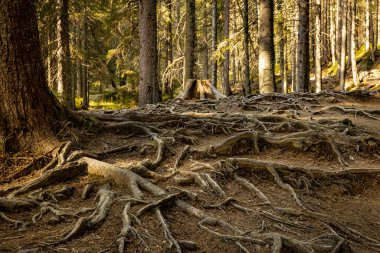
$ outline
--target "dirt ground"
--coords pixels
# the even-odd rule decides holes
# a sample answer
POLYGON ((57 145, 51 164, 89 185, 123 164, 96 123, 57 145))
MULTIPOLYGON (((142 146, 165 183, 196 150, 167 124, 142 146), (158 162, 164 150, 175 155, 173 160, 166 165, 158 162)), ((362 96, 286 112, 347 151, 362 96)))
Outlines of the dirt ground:
POLYGON ((331 93, 325 92, 318 95, 297 94, 289 95, 256 95, 249 98, 233 97, 216 101, 211 100, 185 101, 176 100, 132 110, 82 112, 94 124, 86 129, 64 128, 60 134, 63 139, 72 142, 71 151, 80 150, 96 155, 97 160, 131 171, 164 190, 165 194, 155 194, 139 184, 144 195, 139 197, 129 184, 119 184, 117 178, 92 175, 89 171, 73 178, 56 178, 47 185, 40 184, 17 194, 11 194, 55 168, 43 169, 59 151, 33 159, 21 156, 1 158, 0 179, 0 240, 0 252, 380 252, 380 92, 331 93), (13 209, 2 203, 7 199, 32 200, 34 204, 25 208, 15 205, 13 209), (106 204, 102 205, 102 195, 97 191, 108 185, 107 192, 114 194, 106 204), (86 217, 92 220, 76 232, 75 227, 80 219, 86 217), (83 190, 91 184, 93 189, 83 198, 83 190), (63 187, 72 187, 69 193, 59 194, 63 187), (74 212, 85 207, 92 209, 82 213, 74 212), (126 226, 126 217, 130 218, 130 227, 126 226))

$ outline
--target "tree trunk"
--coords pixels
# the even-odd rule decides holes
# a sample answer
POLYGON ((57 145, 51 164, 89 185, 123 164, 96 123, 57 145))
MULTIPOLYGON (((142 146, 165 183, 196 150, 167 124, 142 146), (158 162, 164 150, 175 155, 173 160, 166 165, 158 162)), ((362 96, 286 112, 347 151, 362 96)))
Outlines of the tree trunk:
POLYGON ((195 58, 196 36, 196 27, 195 0, 186 0, 186 14, 185 37, 185 50, 184 71, 184 75, 183 86, 188 79, 195 79, 195 58))
POLYGON ((351 13, 351 39, 351 46, 350 50, 351 56, 351 63, 353 80, 355 87, 358 87, 359 85, 359 79, 356 61, 355 50, 356 52, 356 41, 355 37, 356 31, 356 0, 352 0, 351 5, 351 9, 350 7, 351 13))
POLYGON ((309 59, 309 4, 309 0, 301 0, 298 2, 299 12, 298 38, 298 46, 297 51, 298 59, 298 69, 297 74, 298 76, 297 81, 299 82, 300 90, 304 92, 309 92, 309 64, 310 66, 309 59))
POLYGON ((346 49, 347 41, 347 23, 346 10, 346 6, 345 1, 342 1, 341 6, 341 16, 342 20, 341 35, 341 47, 339 71, 339 80, 340 88, 343 92, 345 89, 345 78, 346 74, 345 72, 346 66, 345 62, 346 58, 346 53, 347 47, 346 49))
POLYGON ((322 81, 321 52, 321 46, 322 48, 321 39, 321 0, 316 0, 315 21, 315 92, 319 93, 321 91, 322 81))
POLYGON ((58 42, 58 49, 57 53, 58 63, 58 72, 57 76, 58 86, 58 94, 63 100, 63 102, 68 108, 73 109, 74 107, 74 100, 72 96, 71 72, 70 51, 69 23, 69 12, 68 14, 69 5, 68 0, 58 0, 59 15, 58 20, 57 26, 58 42))
MULTIPOLYGON (((229 49, 227 49, 224 54, 223 75, 223 88, 224 94, 229 97, 232 93, 230 85, 229 75, 230 65, 230 53, 229 49)), ((227 40, 227 46, 229 46, 229 42, 228 42, 230 34, 229 32, 230 20, 230 0, 224 0, 224 14, 223 12, 224 18, 224 39, 227 40)))
POLYGON ((375 22, 375 37, 374 42, 375 40, 374 44, 376 45, 375 50, 377 50, 377 46, 379 43, 378 39, 379 31, 379 24, 378 26, 379 20, 378 18, 379 14, 379 0, 375 0, 375 7, 376 11, 374 12, 376 13, 374 24, 375 22))
POLYGON ((207 23, 208 17, 208 13, 207 4, 206 2, 203 11, 203 54, 203 79, 207 80, 208 78, 209 80, 209 65, 208 67, 209 62, 209 58, 208 53, 209 55, 208 42, 208 21, 207 23))
POLYGON ((278 25, 280 41, 279 44, 279 50, 281 74, 281 85, 283 93, 288 93, 287 79, 286 66, 286 54, 287 56, 286 47, 286 33, 284 33, 285 28, 284 19, 283 3, 282 0, 277 1, 278 9, 278 25))
POLYGON ((336 63, 336 29, 334 19, 334 7, 333 3, 330 2, 330 39, 331 55, 332 65, 335 65, 336 63))
POLYGON ((264 0, 260 1, 259 36, 259 83, 260 93, 271 93, 275 91, 275 80, 274 67, 275 63, 274 46, 274 38, 273 25, 274 17, 273 19, 274 5, 273 0, 264 0))
POLYGON ((55 137, 53 124, 61 120, 65 110, 60 105, 48 88, 40 49, 38 29, 34 1, 24 0, 15 1, 13 0, 3 0, 0 5, 0 92, 1 96, 0 103, 0 153, 26 151, 30 150, 36 153, 42 153, 47 151, 54 147, 58 143, 55 137))
POLYGON ((157 49, 157 21, 156 12, 157 4, 156 0, 141 0, 139 3, 139 29, 140 43, 139 64, 140 68, 139 91, 139 105, 142 106, 148 104, 153 104, 160 101, 160 95, 157 77, 158 52, 157 49))
POLYGON ((83 110, 87 110, 89 106, 89 88, 88 71, 88 67, 89 63, 88 58, 89 60, 88 37, 88 27, 87 4, 87 0, 85 0, 85 7, 84 14, 85 12, 84 19, 84 25, 83 23, 84 29, 83 41, 84 59, 84 63, 82 67, 82 89, 83 99, 82 108, 83 110))
POLYGON ((365 11, 366 15, 365 24, 366 22, 365 29, 365 47, 367 51, 370 49, 370 44, 371 46, 370 39, 370 29, 371 17, 370 12, 371 14, 370 1, 372 0, 366 0, 366 9, 365 11))
POLYGON ((249 51, 249 21, 248 16, 249 12, 248 5, 248 0, 243 0, 244 5, 243 16, 244 36, 244 63, 245 67, 244 76, 245 76, 244 87, 245 95, 247 96, 251 94, 250 76, 249 51))
MULTIPOLYGON (((341 14, 343 13, 342 6, 342 2, 344 1, 338 0, 336 2, 336 45, 336 58, 338 65, 338 70, 339 68, 340 63, 341 65, 341 60, 342 34, 342 16, 341 14)), ((340 80, 340 71, 338 71, 337 74, 337 75, 340 80)))
MULTIPOLYGON (((212 52, 213 54, 216 52, 217 48, 217 29, 218 11, 217 0, 212 0, 212 52)), ((217 87, 217 62, 215 59, 212 61, 211 80, 212 86, 217 87)))

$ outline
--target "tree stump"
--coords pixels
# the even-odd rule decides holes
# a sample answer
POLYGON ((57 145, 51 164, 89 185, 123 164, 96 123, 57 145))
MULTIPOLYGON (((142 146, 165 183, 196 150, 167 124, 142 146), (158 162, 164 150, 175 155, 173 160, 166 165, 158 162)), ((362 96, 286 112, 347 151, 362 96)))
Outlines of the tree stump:
POLYGON ((186 83, 185 87, 183 91, 177 98, 184 99, 184 100, 197 99, 214 99, 218 100, 221 99, 226 98, 226 96, 222 94, 213 86, 211 84, 209 80, 204 80, 188 79, 186 83))

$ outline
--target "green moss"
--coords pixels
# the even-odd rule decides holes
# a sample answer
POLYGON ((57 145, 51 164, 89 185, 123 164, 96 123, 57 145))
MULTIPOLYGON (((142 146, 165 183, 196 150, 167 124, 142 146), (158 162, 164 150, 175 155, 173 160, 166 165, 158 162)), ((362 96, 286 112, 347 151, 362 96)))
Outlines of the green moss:
POLYGON ((326 74, 332 76, 333 76, 337 75, 338 69, 338 65, 336 62, 334 65, 330 65, 330 67, 326 70, 326 74))
POLYGON ((367 58, 370 54, 370 52, 366 50, 365 45, 364 45, 361 47, 355 52, 356 60, 359 61, 364 58, 367 58))

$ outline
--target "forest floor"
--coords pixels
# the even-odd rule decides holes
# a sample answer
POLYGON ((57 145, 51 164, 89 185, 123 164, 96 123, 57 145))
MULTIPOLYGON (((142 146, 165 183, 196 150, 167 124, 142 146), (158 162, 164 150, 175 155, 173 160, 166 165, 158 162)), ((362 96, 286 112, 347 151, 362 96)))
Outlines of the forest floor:
POLYGON ((209 100, 188 101, 174 100, 137 109, 108 111, 98 110, 81 113, 96 123, 93 127, 86 129, 65 128, 59 133, 69 143, 50 154, 36 158, 14 157, 2 158, 0 174, 0 252, 380 252, 380 92, 355 91, 350 93, 324 92, 320 94, 254 95, 249 98, 233 97, 217 101, 209 100), (87 170, 71 170, 83 162, 89 166, 87 170))

